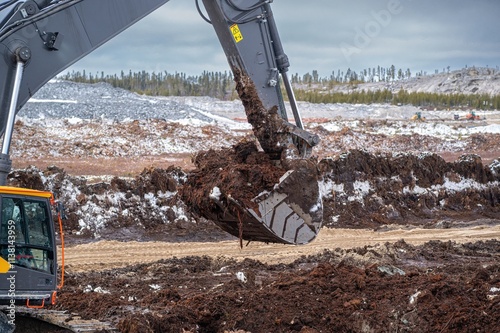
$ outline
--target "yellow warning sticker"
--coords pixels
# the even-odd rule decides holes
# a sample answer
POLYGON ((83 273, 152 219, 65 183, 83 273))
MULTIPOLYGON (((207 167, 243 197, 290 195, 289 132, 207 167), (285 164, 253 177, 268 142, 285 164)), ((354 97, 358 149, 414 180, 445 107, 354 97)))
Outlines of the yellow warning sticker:
POLYGON ((235 25, 230 26, 230 29, 233 35, 236 42, 237 43, 241 42, 243 40, 243 36, 240 30, 238 25, 237 24, 233 24, 235 25))
POLYGON ((4 259, 0 257, 0 272, 1 274, 6 273, 10 270, 11 266, 9 262, 8 262, 4 259))

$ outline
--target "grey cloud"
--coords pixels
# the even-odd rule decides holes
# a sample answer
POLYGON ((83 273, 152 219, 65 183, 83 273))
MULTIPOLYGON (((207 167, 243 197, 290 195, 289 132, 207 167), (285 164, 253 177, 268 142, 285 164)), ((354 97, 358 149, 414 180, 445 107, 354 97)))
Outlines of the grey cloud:
MULTIPOLYGON (((318 0, 274 0, 272 5, 284 46, 292 65, 291 72, 301 74, 316 69, 323 76, 328 76, 332 70, 361 69, 370 67, 394 65, 403 68, 411 68, 412 72, 423 70, 430 72, 448 66, 460 68, 466 65, 495 66, 500 64, 500 21, 496 17, 500 11, 500 2, 493 0, 472 1, 468 0, 388 0, 380 1, 368 0, 346 1, 318 0), (346 57, 341 45, 355 47, 350 57, 346 57), (371 36, 364 44, 359 32, 367 35, 366 28, 371 36), (395 7, 397 12, 390 14, 389 22, 383 14, 395 7)), ((172 0, 154 13, 69 69, 77 70, 104 71, 108 74, 122 70, 175 71, 198 75, 204 70, 225 71, 228 67, 222 50, 211 27, 199 17, 193 1, 172 0)))

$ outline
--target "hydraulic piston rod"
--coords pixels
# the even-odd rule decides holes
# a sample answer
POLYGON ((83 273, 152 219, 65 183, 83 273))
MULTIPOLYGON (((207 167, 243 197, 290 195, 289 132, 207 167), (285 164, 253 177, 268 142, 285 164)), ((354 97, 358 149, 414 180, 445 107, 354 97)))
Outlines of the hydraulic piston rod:
POLYGON ((290 104, 291 109, 295 120, 296 126, 301 129, 305 129, 304 128, 302 120, 297 104, 294 92, 293 91, 287 72, 282 72, 281 75, 287 94, 290 104))
POLYGON ((16 113, 17 105, 17 97, 19 93, 20 86, 22 78, 22 74, 24 67, 24 63, 19 61, 16 66, 16 72, 11 101, 8 114, 8 118, 2 144, 2 154, 8 155, 9 153, 10 147, 13 131, 16 113))
POLYGON ((23 74, 25 62, 29 60, 31 56, 30 50, 26 47, 20 47, 15 51, 16 63, 16 68, 14 80, 11 94, 7 120, 3 137, 2 148, 0 159, 0 185, 6 185, 8 175, 11 170, 12 164, 9 154, 17 110, 18 100, 23 74))
POLYGON ((267 13, 267 20, 269 25, 269 29, 270 35, 272 39, 272 46, 275 54, 277 66, 282 78, 287 94, 295 121, 298 128, 302 129, 304 128, 303 124, 298 108, 293 90, 289 79, 287 74, 290 64, 287 56, 284 51, 275 21, 269 3, 265 3, 264 7, 267 13))

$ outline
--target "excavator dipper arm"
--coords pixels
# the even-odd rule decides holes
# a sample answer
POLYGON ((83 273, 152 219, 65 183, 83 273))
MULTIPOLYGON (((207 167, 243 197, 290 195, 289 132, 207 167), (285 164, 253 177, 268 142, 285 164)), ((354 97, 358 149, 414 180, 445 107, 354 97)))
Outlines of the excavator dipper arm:
MULTIPOLYGON (((223 229, 244 239, 297 244, 307 243, 314 239, 321 226, 322 218, 322 206, 318 187, 316 166, 308 158, 312 148, 319 141, 318 137, 304 130, 287 75, 289 62, 281 44, 271 8, 271 0, 202 0, 210 22, 215 30, 235 77, 238 93, 245 107, 248 119, 263 150, 287 170, 281 181, 271 193, 265 193, 255 198, 256 210, 245 207, 235 198, 224 201, 214 199, 221 208, 221 213, 210 217, 223 229), (296 125, 289 123, 280 87, 280 83, 284 83, 296 125), (243 216, 237 218, 229 213, 230 206, 244 212, 243 216), (243 234, 240 226, 244 222, 243 234)), ((0 2, 0 78, 0 133, 3 137, 2 150, 0 157, 0 185, 4 185, 12 164, 9 155, 10 142, 17 112, 40 87, 63 70, 159 7, 169 0, 9 0, 0 2)))
POLYGON ((288 78, 287 72, 290 65, 287 57, 283 50, 271 8, 268 0, 247 1, 227 0, 219 1, 203 0, 214 28, 217 34, 238 84, 238 91, 247 110, 247 116, 250 110, 255 113, 255 109, 260 107, 264 108, 266 113, 274 109, 284 122, 286 129, 282 129, 280 133, 273 132, 264 126, 258 124, 262 117, 255 116, 248 119, 254 127, 256 135, 267 154, 279 154, 291 138, 302 140, 306 148, 301 154, 308 155, 311 147, 318 143, 318 138, 303 130, 303 125, 295 101, 288 78), (288 118, 281 92, 280 81, 285 82, 295 120, 296 126, 288 126, 288 118), (254 86, 256 96, 247 96, 249 84, 254 86))

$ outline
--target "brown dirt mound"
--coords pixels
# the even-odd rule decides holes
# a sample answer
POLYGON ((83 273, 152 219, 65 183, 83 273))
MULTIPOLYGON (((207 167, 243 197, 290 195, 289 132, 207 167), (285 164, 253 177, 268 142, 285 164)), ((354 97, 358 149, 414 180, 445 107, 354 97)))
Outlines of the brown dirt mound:
POLYGON ((179 198, 191 208, 191 212, 213 221, 223 230, 234 236, 238 237, 242 246, 243 240, 254 241, 275 242, 276 236, 272 234, 261 224, 254 219, 248 211, 260 212, 258 204, 253 200, 261 193, 270 193, 279 181, 281 176, 285 174, 286 170, 278 166, 276 161, 271 161, 268 155, 259 151, 253 142, 243 142, 230 149, 215 151, 202 152, 195 157, 194 162, 197 168, 189 175, 186 182, 179 191, 179 198))
POLYGON ((132 179, 114 177, 109 182, 89 183, 85 178, 69 176, 63 169, 52 166, 43 171, 34 167, 10 172, 8 185, 38 189, 51 189, 56 198, 64 203, 68 219, 63 222, 63 229, 70 242, 79 242, 92 240, 97 238, 125 240, 148 240, 181 241, 227 239, 228 235, 207 220, 192 217, 186 205, 176 196, 177 190, 186 180, 186 173, 179 168, 171 166, 166 169, 148 168, 132 179), (100 225, 95 221, 103 221, 100 225))
POLYGON ((325 188, 330 189, 329 193, 324 193, 325 226, 373 228, 388 224, 432 225, 448 219, 459 218, 464 220, 481 217, 490 218, 497 218, 499 213, 498 200, 500 193, 498 186, 498 175, 488 166, 483 165, 480 157, 476 155, 464 155, 455 162, 447 162, 437 154, 373 154, 359 150, 352 150, 334 159, 323 159, 319 164, 319 168, 324 177, 325 188))

